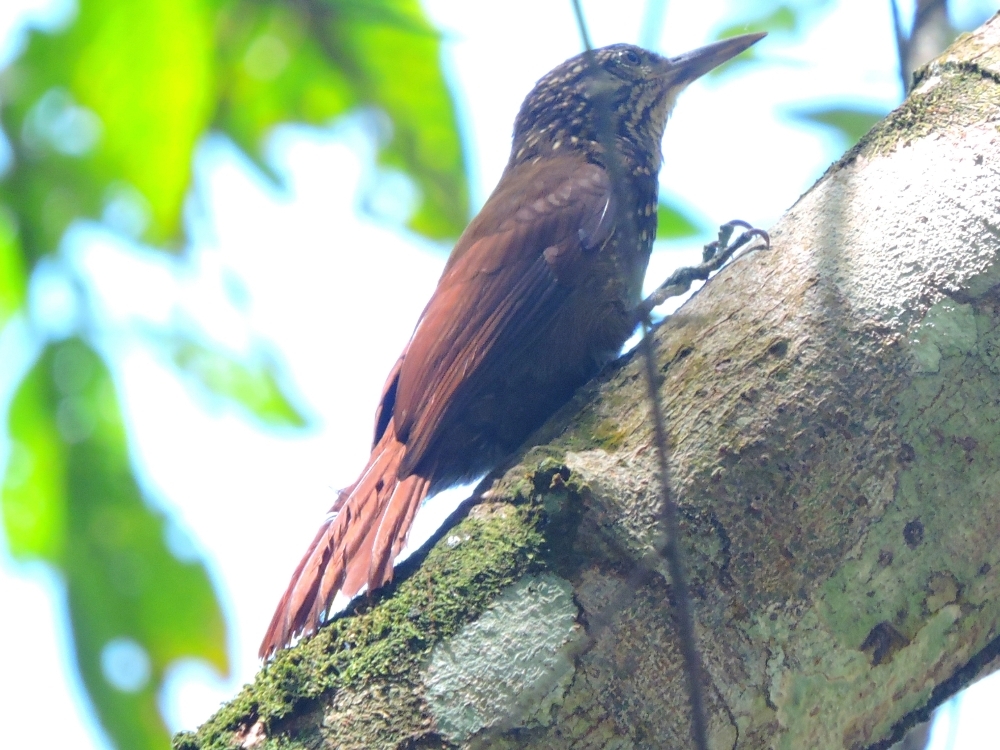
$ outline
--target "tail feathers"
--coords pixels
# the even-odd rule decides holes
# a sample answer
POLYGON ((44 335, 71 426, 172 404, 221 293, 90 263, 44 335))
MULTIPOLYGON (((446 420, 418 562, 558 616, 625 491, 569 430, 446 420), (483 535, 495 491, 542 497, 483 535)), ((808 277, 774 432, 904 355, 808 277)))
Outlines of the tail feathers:
POLYGON ((399 481, 398 471, 406 448, 396 437, 392 422, 374 448, 365 470, 355 483, 342 491, 305 555, 297 567, 286 590, 279 603, 260 647, 259 656, 265 659, 300 635, 316 632, 338 591, 352 597, 367 583, 370 592, 392 580, 392 563, 403 547, 416 511, 429 489, 430 480, 413 474, 399 481))
POLYGON ((342 586, 345 594, 354 595, 366 581, 371 592, 392 580, 392 563, 403 547, 417 508, 427 493, 429 482, 421 476, 411 475, 396 485, 378 525, 372 527, 359 550, 358 564, 351 567, 342 586))

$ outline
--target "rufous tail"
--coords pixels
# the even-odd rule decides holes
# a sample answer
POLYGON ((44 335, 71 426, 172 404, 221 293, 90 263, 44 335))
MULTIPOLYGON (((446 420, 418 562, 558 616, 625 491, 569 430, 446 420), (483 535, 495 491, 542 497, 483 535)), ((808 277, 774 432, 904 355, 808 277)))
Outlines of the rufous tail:
POLYGON ((393 561, 403 547, 417 508, 428 492, 431 481, 414 473, 399 480, 398 472, 406 447, 397 439, 392 421, 374 447, 364 471, 354 484, 342 490, 311 545, 296 569, 278 605, 259 650, 259 657, 266 659, 297 637, 316 632, 339 590, 349 597, 355 595, 366 582, 370 592, 392 580, 393 561))

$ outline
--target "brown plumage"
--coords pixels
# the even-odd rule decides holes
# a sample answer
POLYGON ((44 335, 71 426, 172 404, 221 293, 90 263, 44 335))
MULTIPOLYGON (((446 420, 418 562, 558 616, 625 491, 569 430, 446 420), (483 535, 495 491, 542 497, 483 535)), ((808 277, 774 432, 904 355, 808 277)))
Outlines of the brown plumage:
POLYGON ((340 494, 279 603, 259 652, 262 658, 318 628, 338 591, 353 597, 366 583, 370 592, 391 581, 393 561, 402 548, 417 508, 428 494, 483 473, 516 448, 582 384, 615 356, 636 325, 642 282, 656 228, 657 184, 662 134, 676 96, 688 83, 753 44, 761 34, 733 38, 669 60, 631 45, 615 45, 569 59, 541 79, 524 102, 515 122, 511 157, 493 194, 459 239, 408 344, 388 378, 378 410, 372 454, 359 479, 340 494), (604 146, 613 137, 615 153, 609 158, 604 146))

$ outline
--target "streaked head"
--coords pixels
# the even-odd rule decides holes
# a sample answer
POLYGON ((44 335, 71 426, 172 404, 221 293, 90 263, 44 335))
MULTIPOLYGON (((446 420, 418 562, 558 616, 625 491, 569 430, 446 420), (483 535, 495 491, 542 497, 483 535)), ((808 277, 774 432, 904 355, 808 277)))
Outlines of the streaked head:
POLYGON ((515 121, 511 165, 555 150, 577 148, 600 152, 602 122, 610 115, 610 125, 616 137, 632 142, 640 151, 658 154, 666 122, 680 92, 691 82, 745 50, 766 34, 758 33, 729 38, 674 57, 665 57, 633 45, 617 44, 582 53, 564 62, 542 77, 526 98, 515 121))

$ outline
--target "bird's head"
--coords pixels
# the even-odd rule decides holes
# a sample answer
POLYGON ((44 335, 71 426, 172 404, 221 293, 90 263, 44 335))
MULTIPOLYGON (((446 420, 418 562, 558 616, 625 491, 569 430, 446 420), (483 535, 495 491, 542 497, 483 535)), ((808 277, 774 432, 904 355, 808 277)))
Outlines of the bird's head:
POLYGON ((665 57, 633 45, 617 44, 582 53, 562 63, 540 79, 524 101, 515 122, 510 166, 563 149, 582 149, 599 162, 608 131, 632 151, 655 155, 657 169, 659 165, 660 144, 668 117, 680 92, 693 81, 751 46, 766 34, 756 33, 729 38, 674 57, 665 57))

